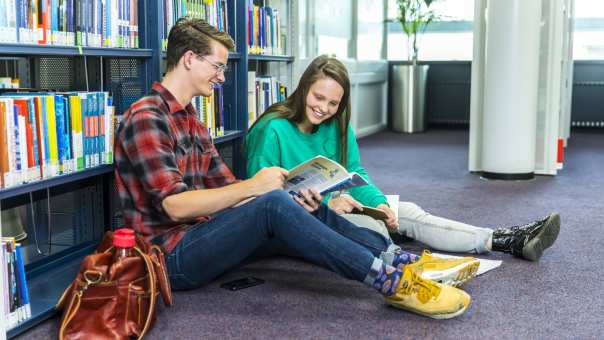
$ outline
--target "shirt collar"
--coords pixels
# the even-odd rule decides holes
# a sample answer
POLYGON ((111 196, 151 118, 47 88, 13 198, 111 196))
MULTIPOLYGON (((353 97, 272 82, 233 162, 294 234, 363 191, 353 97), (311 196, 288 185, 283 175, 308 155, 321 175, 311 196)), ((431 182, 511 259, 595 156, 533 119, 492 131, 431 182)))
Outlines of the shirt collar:
POLYGON ((178 101, 170 91, 166 88, 159 82, 154 82, 152 86, 152 90, 156 91, 160 96, 166 103, 171 113, 175 113, 182 112, 190 114, 195 114, 195 110, 192 104, 190 103, 183 109, 182 105, 178 101))

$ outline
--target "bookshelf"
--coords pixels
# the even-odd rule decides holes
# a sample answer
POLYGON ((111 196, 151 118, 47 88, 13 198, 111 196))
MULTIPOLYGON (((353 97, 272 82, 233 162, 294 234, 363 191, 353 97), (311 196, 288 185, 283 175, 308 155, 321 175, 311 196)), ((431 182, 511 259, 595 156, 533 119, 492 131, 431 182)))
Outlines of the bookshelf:
MULTIPOLYGON (((32 315, 9 329, 6 322, 0 324, 1 337, 13 338, 55 314, 54 306, 62 292, 74 278, 82 258, 93 251, 107 229, 112 227, 112 214, 117 204, 112 196, 113 176, 113 164, 100 164, 77 171, 0 188, 0 209, 4 211, 15 209, 19 212, 19 218, 27 235, 21 242, 32 315)), ((67 45, 65 41, 50 39, 41 45, 31 41, 25 42, 19 37, 19 42, 6 40, 6 31, 0 26, 0 77, 11 77, 20 79, 19 87, 40 90, 45 92, 106 91, 112 95, 116 114, 120 114, 136 100, 147 92, 154 77, 151 66, 158 52, 153 50, 148 28, 152 25, 146 14, 152 7, 148 1, 136 0, 136 10, 130 12, 129 31, 132 37, 138 35, 138 44, 133 39, 129 45, 123 39, 118 43, 110 44, 100 40, 82 40, 81 46, 67 45), (133 46, 137 45, 141 48, 108 47, 113 46, 133 46)), ((108 1, 91 0, 97 5, 112 3, 108 1)), ((8 221, 1 221, 3 233, 8 221)), ((63 28, 66 33, 69 26, 63 28)), ((18 26, 24 21, 17 21, 18 26)))
POLYGON ((248 98, 247 104, 248 108, 248 128, 259 115, 273 103, 283 100, 293 89, 292 85, 295 59, 293 53, 297 44, 296 34, 297 30, 297 2, 293 0, 247 0, 246 19, 248 30, 246 35, 248 76, 247 88, 248 98), (261 20, 263 16, 267 20, 261 20))
MULTIPOLYGON (((114 189, 112 164, 103 164, 88 169, 6 188, 0 188, 0 209, 19 208, 27 212, 23 218, 28 237, 24 240, 26 263, 25 267, 33 316, 8 330, 0 328, 9 339, 17 336, 55 314, 54 306, 60 295, 77 273, 81 259, 94 250, 105 231, 116 226, 113 217, 117 207, 114 189)), ((165 11, 167 2, 186 4, 181 0, 137 0, 139 48, 82 47, 0 42, 0 78, 4 69, 11 69, 21 82, 20 87, 64 91, 106 91, 112 94, 116 116, 120 115, 135 101, 148 92, 153 81, 160 80, 165 68, 164 40, 166 36, 165 11)), ((248 71, 255 70, 259 75, 277 77, 290 89, 293 76, 295 23, 292 17, 297 3, 293 0, 277 0, 256 2, 235 0, 212 0, 226 6, 226 28, 238 47, 229 56, 229 70, 224 86, 224 133, 212 139, 237 177, 245 177, 243 143, 248 127, 248 71), (276 7, 282 13, 283 53, 257 55, 248 53, 246 29, 248 10, 251 4, 276 7)))

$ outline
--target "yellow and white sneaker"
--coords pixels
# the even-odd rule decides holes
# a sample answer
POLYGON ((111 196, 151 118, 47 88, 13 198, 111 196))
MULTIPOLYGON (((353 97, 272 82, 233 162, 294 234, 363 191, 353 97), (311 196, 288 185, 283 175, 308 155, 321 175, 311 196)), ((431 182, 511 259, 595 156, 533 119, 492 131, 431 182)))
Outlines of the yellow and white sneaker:
POLYGON ((387 303, 397 308, 405 310, 436 319, 447 319, 455 317, 462 314, 467 308, 471 302, 471 298, 466 292, 454 287, 437 283, 433 281, 424 279, 408 268, 410 266, 405 266, 399 283, 394 294, 390 296, 385 296, 387 303))
POLYGON ((432 280, 440 283, 457 287, 468 281, 476 276, 480 263, 478 259, 472 257, 450 258, 442 258, 433 256, 428 250, 424 250, 421 258, 417 261, 406 266, 411 270, 421 276, 422 278, 432 280))

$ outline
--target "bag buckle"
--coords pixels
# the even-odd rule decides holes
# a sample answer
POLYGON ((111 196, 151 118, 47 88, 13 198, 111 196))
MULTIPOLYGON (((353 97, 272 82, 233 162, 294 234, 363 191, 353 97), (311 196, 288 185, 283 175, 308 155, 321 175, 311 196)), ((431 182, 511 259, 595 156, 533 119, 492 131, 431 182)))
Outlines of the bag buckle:
POLYGON ((88 271, 90 270, 83 272, 83 276, 87 283, 87 285, 91 285, 98 284, 102 281, 103 277, 103 273, 98 271, 88 271))

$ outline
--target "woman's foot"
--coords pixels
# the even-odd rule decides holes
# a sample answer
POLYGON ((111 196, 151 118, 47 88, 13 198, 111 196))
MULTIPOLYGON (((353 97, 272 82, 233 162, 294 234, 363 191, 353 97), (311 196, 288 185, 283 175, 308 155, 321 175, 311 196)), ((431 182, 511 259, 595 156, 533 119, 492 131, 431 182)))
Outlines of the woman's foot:
POLYGON ((542 255, 544 250, 552 246, 557 238, 560 228, 560 217, 557 213, 553 213, 545 218, 525 225, 494 229, 492 240, 492 250, 506 252, 531 261, 538 261, 542 255))

